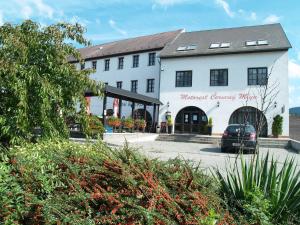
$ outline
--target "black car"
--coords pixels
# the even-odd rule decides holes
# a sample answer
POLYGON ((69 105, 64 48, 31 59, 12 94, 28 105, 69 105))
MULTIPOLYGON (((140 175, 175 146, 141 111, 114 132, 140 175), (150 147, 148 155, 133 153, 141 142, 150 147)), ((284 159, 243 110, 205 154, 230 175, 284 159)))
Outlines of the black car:
POLYGON ((250 153, 254 153, 257 145, 257 139, 256 132, 255 128, 251 125, 245 124, 230 124, 226 129, 223 134, 221 142, 221 152, 241 152, 239 151, 250 153))

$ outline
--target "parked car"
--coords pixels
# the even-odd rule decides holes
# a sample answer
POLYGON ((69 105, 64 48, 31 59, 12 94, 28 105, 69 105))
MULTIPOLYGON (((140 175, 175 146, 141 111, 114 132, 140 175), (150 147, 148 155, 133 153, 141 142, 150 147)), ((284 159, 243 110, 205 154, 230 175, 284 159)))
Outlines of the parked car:
POLYGON ((251 125, 245 124, 230 124, 226 129, 223 134, 221 142, 221 152, 237 152, 241 151, 247 153, 254 153, 257 145, 257 137, 255 128, 251 125))

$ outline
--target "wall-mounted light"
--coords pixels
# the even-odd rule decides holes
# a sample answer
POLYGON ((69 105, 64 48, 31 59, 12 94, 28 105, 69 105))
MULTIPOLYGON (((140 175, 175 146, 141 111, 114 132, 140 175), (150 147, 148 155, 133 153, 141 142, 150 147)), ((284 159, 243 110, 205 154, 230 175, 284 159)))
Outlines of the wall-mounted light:
POLYGON ((217 107, 220 107, 220 102, 218 100, 217 105, 217 107))
POLYGON ((285 113, 285 105, 283 105, 281 109, 282 114, 285 113))
POLYGON ((275 100, 274 104, 274 108, 277 108, 277 102, 275 100))

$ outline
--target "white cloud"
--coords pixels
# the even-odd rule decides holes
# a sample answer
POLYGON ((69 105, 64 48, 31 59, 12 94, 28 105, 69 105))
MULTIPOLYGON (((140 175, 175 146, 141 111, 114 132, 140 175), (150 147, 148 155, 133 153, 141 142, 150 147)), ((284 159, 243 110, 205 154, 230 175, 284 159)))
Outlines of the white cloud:
POLYGON ((257 14, 255 12, 251 12, 243 10, 244 9, 239 9, 238 12, 238 16, 243 18, 244 19, 248 20, 253 21, 257 20, 257 14))
POLYGON ((251 12, 250 17, 251 20, 256 20, 257 18, 257 16, 255 12, 251 12))
POLYGON ((21 10, 22 17, 25 19, 29 19, 32 14, 32 10, 33 11, 31 7, 27 5, 25 5, 21 10))
POLYGON ((155 2, 154 7, 157 3, 157 5, 164 6, 170 6, 176 4, 180 4, 188 1, 186 0, 154 0, 154 4, 155 2))
POLYGON ((289 73, 289 77, 292 78, 299 78, 300 80, 300 65, 298 64, 297 63, 295 60, 290 60, 288 65, 289 73))
POLYGON ((51 19, 53 18, 54 10, 53 8, 43 2, 43 0, 31 0, 32 2, 36 7, 41 15, 45 15, 49 18, 51 19))
POLYGON ((1 27, 4 23, 3 13, 0 9, 0 25, 1 27))
POLYGON ((15 3, 16 1, 18 7, 20 7, 20 13, 21 17, 25 19, 29 19, 32 16, 40 16, 46 18, 53 19, 55 11, 52 7, 44 2, 44 0, 15 0, 15 3))
POLYGON ((263 23, 268 24, 269 24, 280 22, 278 21, 282 18, 274 14, 272 14, 270 15, 264 19, 263 23))
POLYGON ((124 36, 128 35, 127 34, 127 31, 124 30, 118 27, 115 21, 111 19, 110 21, 109 19, 109 24, 111 27, 112 28, 116 31, 124 36))
POLYGON ((215 0, 215 2, 218 6, 222 7, 228 16, 232 18, 236 15, 235 14, 232 10, 231 12, 231 9, 228 3, 224 0, 215 0))

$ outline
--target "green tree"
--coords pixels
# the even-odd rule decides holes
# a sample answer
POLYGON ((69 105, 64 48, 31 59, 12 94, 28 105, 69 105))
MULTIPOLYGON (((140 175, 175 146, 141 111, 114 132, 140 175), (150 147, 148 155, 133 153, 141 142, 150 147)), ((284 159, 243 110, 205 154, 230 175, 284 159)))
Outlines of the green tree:
POLYGON ((42 131, 42 137, 50 138, 55 136, 68 137, 69 134, 66 123, 66 118, 74 116, 86 126, 88 124, 85 107, 87 103, 83 94, 87 89, 94 91, 99 90, 100 85, 88 78, 92 70, 77 70, 74 64, 69 63, 70 57, 81 63, 80 54, 72 43, 77 43, 85 46, 90 44, 83 36, 85 29, 79 24, 74 25, 65 23, 59 23, 51 26, 43 27, 32 21, 28 20, 19 25, 15 25, 7 23, 0 27, 0 136, 0 143, 15 144, 25 141, 29 141, 33 138, 35 128, 40 127, 42 131), (80 105, 80 112, 76 114, 76 106, 80 105))

